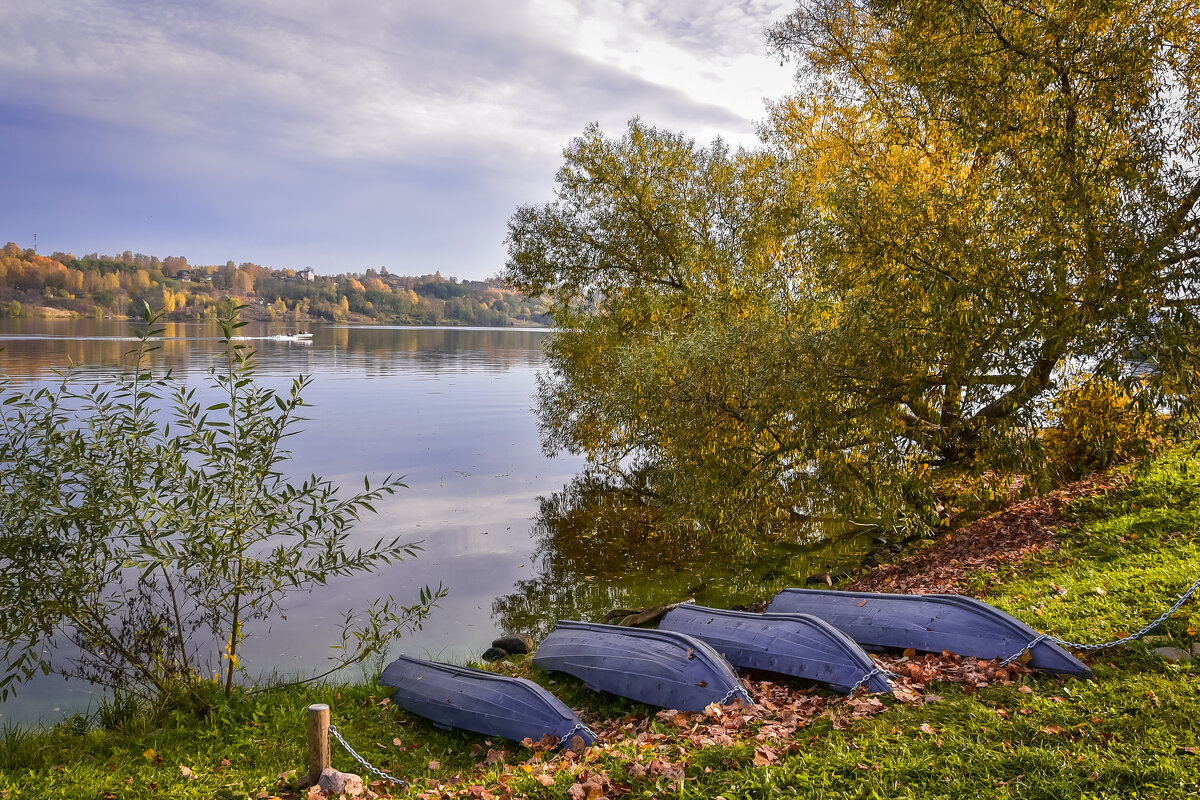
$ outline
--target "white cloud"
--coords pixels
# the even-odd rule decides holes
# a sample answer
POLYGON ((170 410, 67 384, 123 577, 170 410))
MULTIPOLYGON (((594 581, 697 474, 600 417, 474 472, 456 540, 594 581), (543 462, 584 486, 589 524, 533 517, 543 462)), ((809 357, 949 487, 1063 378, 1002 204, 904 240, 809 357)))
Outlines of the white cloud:
POLYGON ((787 86, 785 72, 762 54, 762 28, 787 7, 780 3, 662 3, 544 0, 502 4, 461 0, 431 4, 376 4, 360 2, 227 2, 219 4, 51 0, 2 12, 5 25, 15 27, 17 45, 0 54, 0 74, 19 101, 98 120, 215 142, 266 142, 282 153, 403 161, 490 140, 499 147, 528 151, 561 146, 567 131, 594 117, 610 124, 638 113, 670 127, 694 126, 702 139, 716 133, 749 134, 751 118, 761 113, 761 98, 787 86))
MULTIPOLYGON (((27 162, 32 151, 42 174, 68 163, 130 195, 155 197, 155 240, 170 237, 171 196, 187 186, 193 222, 197 205, 220 203, 219 213, 207 214, 213 230, 187 229, 188 242, 284 241, 304 232, 295 249, 312 254, 323 240, 348 236, 351 224, 369 263, 396 262, 381 253, 429 240, 426 258, 437 248, 432 219, 454 220, 456 238, 471 245, 469 257, 495 271, 504 218, 517 203, 545 199, 563 146, 591 120, 617 135, 631 116, 707 141, 719 135, 736 143, 753 143, 753 120, 763 114, 762 98, 781 95, 790 85, 789 71, 765 54, 763 29, 794 5, 783 0, 663 0, 440 0, 436 3, 364 0, 222 0, 175 2, 156 0, 43 0, 0 4, 6 46, 0 49, 0 122, 22 127, 27 162), (388 207, 416 209, 422 228, 369 230, 388 207), (239 219, 254 220, 239 231, 224 227, 239 219), (272 220, 276 208, 287 208, 287 219, 272 220), (482 217, 463 221, 464 208, 482 217)), ((45 231, 55 208, 0 208, 0 214, 45 231)), ((91 223, 128 238, 115 210, 91 223)), ((148 223, 150 208, 128 227, 148 223)), ((447 240, 446 261, 456 258, 447 240)))

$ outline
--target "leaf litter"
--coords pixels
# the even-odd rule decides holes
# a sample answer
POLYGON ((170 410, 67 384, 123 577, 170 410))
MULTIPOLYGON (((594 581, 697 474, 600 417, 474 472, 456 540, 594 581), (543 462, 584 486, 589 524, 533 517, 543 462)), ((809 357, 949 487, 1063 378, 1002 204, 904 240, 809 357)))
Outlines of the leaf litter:
POLYGON ((966 580, 971 573, 995 571, 998 566, 1022 560, 1031 554, 1057 550, 1056 529, 1075 525, 1062 514, 1063 507, 1078 499, 1116 490, 1127 479, 1116 472, 1090 476, 1059 488, 1045 495, 1015 503, 939 539, 932 547, 894 563, 880 565, 845 587, 853 591, 880 591, 906 593, 961 593, 967 589, 966 580))
MULTIPOLYGON (((771 681, 742 678, 742 684, 754 701, 753 707, 737 699, 726 705, 711 704, 701 712, 663 710, 653 714, 606 718, 580 713, 597 736, 594 744, 586 748, 577 736, 571 749, 560 750, 554 737, 523 741, 527 757, 522 762, 492 749, 476 766, 479 774, 458 782, 429 781, 417 797, 423 800, 474 799, 513 800, 525 794, 508 785, 514 778, 529 777, 544 787, 558 786, 572 800, 610 800, 630 794, 633 788, 614 777, 614 767, 631 779, 660 782, 664 790, 677 791, 693 765, 692 756, 706 748, 748 745, 752 752, 745 765, 770 768, 801 746, 795 735, 818 719, 827 718, 840 731, 889 711, 888 696, 859 693, 845 697, 830 697, 810 689, 795 688, 771 681)), ((925 691, 929 682, 961 684, 966 691, 992 685, 1011 685, 1032 671, 1016 663, 1001 666, 997 660, 985 661, 944 652, 939 654, 876 655, 879 664, 899 676, 892 679, 894 702, 918 707, 943 699, 925 691)), ((920 732, 934 736, 938 733, 926 723, 920 732)))

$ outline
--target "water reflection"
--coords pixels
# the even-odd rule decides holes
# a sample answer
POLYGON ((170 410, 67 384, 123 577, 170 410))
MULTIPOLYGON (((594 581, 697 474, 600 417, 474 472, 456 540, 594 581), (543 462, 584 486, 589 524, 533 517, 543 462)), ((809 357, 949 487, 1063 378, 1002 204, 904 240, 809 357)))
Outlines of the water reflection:
MULTIPOLYGON (((268 374, 283 372, 337 373, 352 370, 360 377, 382 377, 404 372, 444 373, 499 372, 515 367, 537 367, 542 361, 541 345, 545 329, 405 328, 374 326, 313 326, 311 340, 295 340, 296 325, 280 322, 253 322, 239 330, 241 339, 255 348, 258 368, 268 374)), ((126 320, 55 319, 0 319, 0 367, 16 378, 48 378, 56 371, 75 364, 85 372, 110 370, 121 367, 126 353, 135 346, 137 323, 126 320)), ((170 368, 178 374, 202 373, 221 362, 221 332, 214 319, 195 322, 166 322, 156 327, 163 329, 148 363, 154 369, 170 368)))
MULTIPOLYGON (((314 327, 311 344, 280 338, 296 330, 284 324, 261 324, 240 328, 257 351, 257 379, 267 385, 282 389, 298 373, 312 373, 301 433, 287 441, 293 457, 284 469, 295 478, 320 474, 351 493, 361 487, 364 474, 376 483, 388 474, 403 475, 408 488, 383 501, 353 529, 351 546, 393 536, 425 542, 422 555, 361 579, 337 581, 291 601, 287 617, 251 630, 243 653, 250 680, 277 670, 280 674, 311 673, 325 667, 342 609, 363 607, 377 596, 414 597, 420 585, 444 583, 451 593, 422 631, 400 641, 397 649, 461 662, 479 655, 496 635, 490 604, 529 572, 530 523, 537 510, 537 498, 560 488, 580 467, 579 459, 543 455, 531 409, 545 330, 387 329, 340 326, 314 327)), ((85 320, 0 320, 0 370, 25 386, 53 381, 53 371, 77 362, 86 379, 103 377, 121 369, 122 355, 135 344, 130 322, 85 320)), ((197 403, 217 402, 204 373, 221 357, 220 332, 214 322, 169 323, 152 358, 155 371, 169 369, 195 387, 197 403)), ((85 684, 64 685, 48 678, 22 687, 17 702, 0 703, 0 723, 54 718, 85 708, 96 697, 85 684)))
POLYGON ((765 534, 734 537, 704 535, 693 530, 681 531, 663 522, 652 505, 629 492, 610 486, 591 473, 576 478, 561 491, 542 499, 533 529, 535 574, 517 583, 514 591, 494 601, 492 610, 504 630, 530 630, 537 637, 549 632, 555 619, 570 618, 599 621, 614 608, 637 608, 676 602, 690 598, 701 604, 725 607, 765 600, 781 588, 800 584, 815 573, 855 569, 870 546, 870 535, 835 526, 809 530, 806 535, 771 539, 765 534))

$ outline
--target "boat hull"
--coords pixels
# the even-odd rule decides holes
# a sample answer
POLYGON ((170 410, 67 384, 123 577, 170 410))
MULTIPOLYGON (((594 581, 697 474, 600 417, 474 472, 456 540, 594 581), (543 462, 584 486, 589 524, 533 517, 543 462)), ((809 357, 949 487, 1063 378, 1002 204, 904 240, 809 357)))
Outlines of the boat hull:
POLYGON ((752 700, 729 665, 716 651, 699 639, 680 633, 571 621, 559 621, 554 631, 544 638, 532 662, 541 669, 574 675, 595 691, 607 692, 657 706, 688 711, 699 711, 713 703, 725 703, 737 697, 752 705, 752 700))
POLYGON ((870 656, 845 634, 818 618, 808 614, 774 613, 761 614, 723 610, 688 604, 679 606, 668 613, 659 624, 659 630, 669 630, 690 635, 707 643, 735 667, 765 670, 825 683, 835 690, 848 693, 870 674, 865 684, 871 692, 890 692, 892 688, 883 674, 871 674, 877 668, 870 656))
POLYGON ((833 625, 861 645, 940 652, 944 650, 961 655, 987 659, 1008 658, 1029 649, 1029 666, 1048 671, 1083 677, 1091 677, 1091 670, 1077 658, 1053 642, 1039 638, 1040 634, 1029 626, 989 605, 973 598, 947 594, 911 595, 789 588, 779 592, 769 605, 768 611, 812 614, 833 625))
POLYGON ((573 736, 579 736, 590 746, 596 737, 566 705, 537 684, 525 679, 504 676, 485 671, 425 660, 402 655, 385 668, 379 680, 380 684, 396 688, 391 698, 398 707, 428 719, 439 727, 460 729, 520 741, 526 738, 538 741, 548 734, 558 738, 563 746, 568 746, 573 736))

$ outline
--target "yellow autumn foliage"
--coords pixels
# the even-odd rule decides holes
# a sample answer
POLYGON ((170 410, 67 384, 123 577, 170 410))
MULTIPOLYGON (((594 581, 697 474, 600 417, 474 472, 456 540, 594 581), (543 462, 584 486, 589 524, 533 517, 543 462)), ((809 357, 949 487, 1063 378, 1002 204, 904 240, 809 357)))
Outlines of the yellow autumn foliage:
POLYGON ((1090 376, 1069 381, 1053 400, 1049 412, 1050 425, 1043 431, 1043 439, 1051 464, 1066 474, 1078 474, 1145 453, 1152 440, 1154 419, 1152 414, 1140 408, 1131 394, 1124 386, 1108 378, 1090 376))

